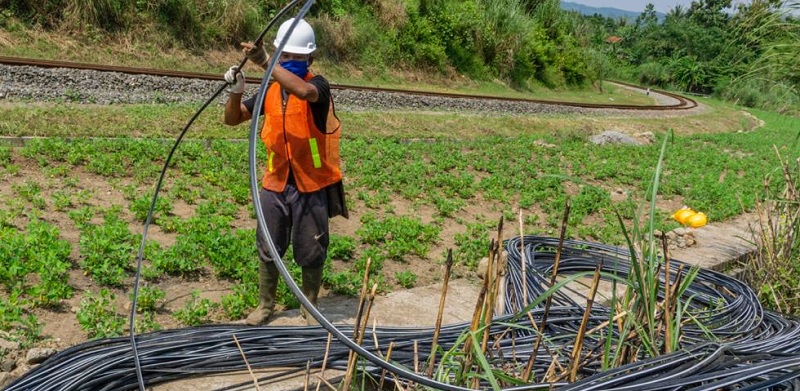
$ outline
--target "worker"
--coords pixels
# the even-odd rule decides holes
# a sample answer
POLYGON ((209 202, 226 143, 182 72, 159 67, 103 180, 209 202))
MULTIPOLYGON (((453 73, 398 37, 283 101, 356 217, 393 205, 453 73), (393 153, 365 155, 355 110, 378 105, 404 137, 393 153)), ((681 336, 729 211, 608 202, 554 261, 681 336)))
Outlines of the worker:
MULTIPOLYGON (((322 281, 323 268, 330 239, 329 218, 336 216, 348 217, 339 162, 340 122, 336 116, 328 82, 324 77, 312 74, 308 69, 313 61, 313 54, 317 47, 313 28, 302 18, 289 36, 271 75, 273 81, 267 90, 261 111, 264 116, 260 136, 266 148, 265 170, 259 195, 259 200, 269 235, 280 257, 284 256, 291 242, 295 261, 302 269, 301 291, 316 306, 322 281)), ((280 276, 260 227, 257 227, 257 244, 259 259, 259 305, 245 320, 250 325, 266 324, 275 311, 277 288, 280 276)), ((245 75, 238 66, 233 66, 223 75, 229 84, 223 122, 228 125, 237 125, 252 118, 256 96, 241 100, 245 89, 245 75)), ((263 46, 242 42, 243 51, 250 61, 264 69, 269 66, 269 57, 263 46)), ((295 20, 290 19, 280 26, 273 44, 278 48, 295 20)), ((301 306, 301 313, 309 325, 316 324, 316 320, 301 306)))

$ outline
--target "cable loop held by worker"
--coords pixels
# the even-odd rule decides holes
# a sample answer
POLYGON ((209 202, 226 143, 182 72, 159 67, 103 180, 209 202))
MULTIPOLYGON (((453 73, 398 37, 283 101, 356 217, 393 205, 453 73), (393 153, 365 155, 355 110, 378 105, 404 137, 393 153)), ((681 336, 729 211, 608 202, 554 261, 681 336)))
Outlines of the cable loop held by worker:
MULTIPOLYGON (((132 303, 129 318, 130 342, 133 355, 133 360, 135 364, 136 374, 140 391, 145 391, 145 386, 142 374, 142 370, 137 352, 135 321, 142 264, 144 256, 148 231, 156 205, 161 187, 167 171, 175 152, 191 126, 198 117, 222 92, 228 85, 227 83, 220 86, 217 90, 195 113, 190 119, 179 134, 174 143, 163 165, 157 181, 153 195, 143 227, 142 237, 137 256, 137 265, 133 288, 132 303)), ((289 10, 297 4, 299 0, 292 0, 278 12, 274 18, 269 22, 256 39, 256 44, 260 44, 266 34, 276 22, 281 17, 289 10)), ((243 67, 247 61, 247 57, 244 57, 239 64, 239 70, 243 67)))

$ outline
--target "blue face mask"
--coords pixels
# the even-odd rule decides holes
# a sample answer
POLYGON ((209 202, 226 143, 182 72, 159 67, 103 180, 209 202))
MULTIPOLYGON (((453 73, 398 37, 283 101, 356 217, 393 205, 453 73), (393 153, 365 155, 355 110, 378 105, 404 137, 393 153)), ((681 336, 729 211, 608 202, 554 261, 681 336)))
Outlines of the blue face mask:
POLYGON ((291 60, 289 61, 283 61, 279 64, 285 69, 289 71, 299 77, 303 79, 308 71, 308 60, 291 60))

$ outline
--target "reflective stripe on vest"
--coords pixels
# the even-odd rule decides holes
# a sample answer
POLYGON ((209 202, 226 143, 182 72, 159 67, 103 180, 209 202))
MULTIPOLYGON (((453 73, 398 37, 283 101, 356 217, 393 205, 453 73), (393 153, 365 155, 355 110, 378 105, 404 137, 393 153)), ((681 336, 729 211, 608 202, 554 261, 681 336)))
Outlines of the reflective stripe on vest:
POLYGON ((271 151, 268 151, 268 170, 269 172, 273 172, 274 170, 273 159, 275 155, 275 153, 271 151))
POLYGON ((309 140, 309 144, 313 161, 313 164, 315 168, 321 168, 322 164, 320 156, 316 138, 310 138, 309 140))

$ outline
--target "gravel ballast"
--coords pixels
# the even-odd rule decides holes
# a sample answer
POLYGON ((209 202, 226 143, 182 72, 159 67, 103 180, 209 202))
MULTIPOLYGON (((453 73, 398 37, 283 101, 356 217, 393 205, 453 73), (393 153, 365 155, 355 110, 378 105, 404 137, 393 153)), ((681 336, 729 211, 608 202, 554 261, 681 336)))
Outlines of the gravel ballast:
MULTIPOLYGON (((204 102, 216 92, 224 82, 161 76, 141 75, 68 68, 46 68, 12 65, 0 65, 0 100, 23 101, 66 102, 103 105, 120 104, 184 104, 204 102)), ((455 98, 407 93, 378 92, 333 88, 332 92, 337 110, 354 112, 400 110, 490 114, 507 115, 511 114, 524 115, 575 114, 592 115, 613 113, 621 115, 631 111, 572 107, 560 105, 490 99, 455 98)), ((246 95, 257 93, 258 85, 248 83, 246 95)), ((664 115, 666 111, 636 111, 637 115, 657 114, 664 115)), ((223 105, 227 95, 223 92, 218 99, 218 104, 223 105)), ((694 110, 680 110, 672 113, 690 112, 694 110)))

